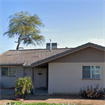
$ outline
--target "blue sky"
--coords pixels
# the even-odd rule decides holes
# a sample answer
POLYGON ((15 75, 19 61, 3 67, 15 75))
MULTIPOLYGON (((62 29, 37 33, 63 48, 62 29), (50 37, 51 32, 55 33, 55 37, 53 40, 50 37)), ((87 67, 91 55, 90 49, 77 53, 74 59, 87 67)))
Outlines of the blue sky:
POLYGON ((44 48, 45 48, 46 43, 48 43, 50 38, 51 40, 52 38, 52 42, 56 42, 59 43, 59 47, 61 48, 70 47, 75 47, 85 43, 90 42, 95 43, 101 45, 105 45, 104 43, 105 37, 105 12, 105 0, 0 0, 0 54, 8 50, 15 49, 16 47, 16 43, 13 42, 18 40, 15 38, 10 39, 6 36, 2 36, 4 35, 2 34, 8 30, 8 20, 7 18, 12 14, 16 12, 25 11, 26 11, 33 15, 33 14, 37 14, 45 25, 44 28, 41 29, 41 33, 45 38, 45 44, 42 46, 31 46, 33 45, 26 46, 22 44, 21 43, 20 47, 24 47, 25 49, 44 48))

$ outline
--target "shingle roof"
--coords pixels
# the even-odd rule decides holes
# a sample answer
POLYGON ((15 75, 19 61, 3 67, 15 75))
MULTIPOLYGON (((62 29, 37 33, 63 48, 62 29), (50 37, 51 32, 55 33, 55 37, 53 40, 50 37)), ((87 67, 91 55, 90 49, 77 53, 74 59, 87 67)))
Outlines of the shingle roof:
POLYGON ((36 62, 35 62, 31 65, 32 67, 37 66, 41 64, 46 63, 59 58, 62 57, 64 57, 65 56, 79 51, 89 47, 97 49, 103 51, 105 51, 105 47, 103 46, 102 46, 92 43, 89 42, 89 43, 84 44, 80 46, 78 46, 76 47, 61 53, 55 55, 40 61, 36 62))
POLYGON ((33 67, 41 64, 46 63, 50 61, 64 56, 69 54, 74 53, 85 48, 90 47, 95 48, 99 50, 105 51, 105 47, 103 46, 98 45, 93 43, 86 43, 86 44, 79 46, 75 48, 69 49, 71 48, 62 48, 54 49, 51 51, 48 49, 37 49, 21 50, 10 50, 0 55, 0 65, 11 65, 15 64, 18 65, 20 64, 24 66, 31 66, 33 67))
POLYGON ((1 66, 3 64, 23 64, 25 66, 29 66, 33 63, 35 63, 39 61, 43 60, 50 57, 64 52, 68 50, 70 50, 70 48, 57 48, 59 49, 54 49, 51 51, 48 50, 50 49, 36 49, 22 50, 17 50, 19 51, 15 50, 11 50, 7 51, 4 53, 0 55, 0 62, 1 66))

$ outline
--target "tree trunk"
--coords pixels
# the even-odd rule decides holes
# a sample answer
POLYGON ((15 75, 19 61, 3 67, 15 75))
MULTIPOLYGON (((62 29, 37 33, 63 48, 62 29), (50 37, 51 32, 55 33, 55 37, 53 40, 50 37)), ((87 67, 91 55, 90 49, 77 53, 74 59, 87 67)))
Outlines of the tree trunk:
POLYGON ((20 42, 19 44, 18 42, 16 49, 17 51, 19 48, 20 42))
POLYGON ((19 46, 21 41, 21 38, 22 34, 21 34, 18 39, 18 43, 16 49, 17 50, 19 50, 19 46))

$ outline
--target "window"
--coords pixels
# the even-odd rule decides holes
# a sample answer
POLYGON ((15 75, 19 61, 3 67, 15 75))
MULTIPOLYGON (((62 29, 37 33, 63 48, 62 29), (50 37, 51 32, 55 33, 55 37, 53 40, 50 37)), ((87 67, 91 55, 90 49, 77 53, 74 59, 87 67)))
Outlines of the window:
POLYGON ((16 71, 15 67, 1 67, 2 72, 1 73, 2 76, 16 76, 16 71))
POLYGON ((97 79, 100 79, 100 66, 83 66, 83 78, 97 79))

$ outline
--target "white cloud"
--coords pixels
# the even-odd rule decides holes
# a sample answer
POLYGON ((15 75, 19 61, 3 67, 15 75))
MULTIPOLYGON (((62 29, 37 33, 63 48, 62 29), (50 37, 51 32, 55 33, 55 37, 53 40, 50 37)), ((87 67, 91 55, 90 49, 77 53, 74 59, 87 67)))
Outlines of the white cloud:
POLYGON ((56 29, 51 29, 53 30, 49 29, 41 29, 41 31, 48 32, 58 32, 60 30, 56 29))
POLYGON ((94 43, 100 45, 105 46, 105 38, 98 38, 100 39, 96 38, 93 38, 89 39, 89 42, 94 43))

